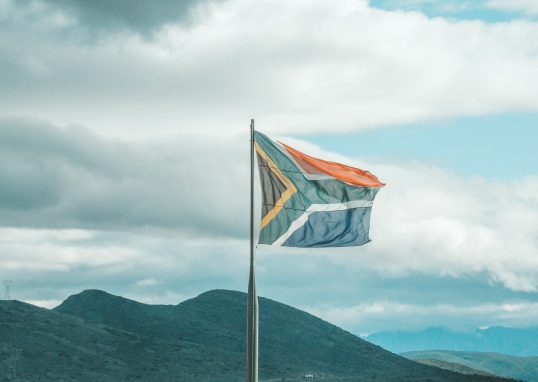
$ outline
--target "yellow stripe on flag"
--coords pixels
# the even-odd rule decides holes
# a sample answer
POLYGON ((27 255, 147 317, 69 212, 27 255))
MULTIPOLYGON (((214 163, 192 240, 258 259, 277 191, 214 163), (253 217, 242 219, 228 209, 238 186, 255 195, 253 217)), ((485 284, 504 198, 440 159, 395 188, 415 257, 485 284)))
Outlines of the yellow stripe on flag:
POLYGON ((290 180, 282 174, 282 173, 271 159, 267 155, 256 142, 255 147, 256 151, 268 164, 270 169, 282 182, 285 186, 286 190, 281 196, 275 203, 274 207, 265 215, 261 221, 260 228, 264 228, 278 213, 284 206, 285 202, 291 198, 293 194, 297 192, 296 188, 290 180))

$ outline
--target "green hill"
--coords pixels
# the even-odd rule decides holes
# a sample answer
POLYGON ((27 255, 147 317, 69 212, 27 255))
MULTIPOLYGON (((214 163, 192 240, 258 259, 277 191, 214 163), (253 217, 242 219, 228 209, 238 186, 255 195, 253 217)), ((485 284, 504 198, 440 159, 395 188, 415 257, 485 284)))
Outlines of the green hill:
POLYGON ((482 370, 475 369, 460 363, 445 361, 436 359, 426 358, 423 359, 421 358, 414 361, 427 365, 434 366, 439 368, 456 372, 464 374, 473 374, 489 376, 494 376, 493 374, 482 370))
MULTIPOLYGON (((177 305, 148 305, 108 294, 102 291, 90 290, 70 297, 56 309, 50 310, 15 301, 0 301, 0 357, 0 381, 122 381, 243 382, 245 374, 245 345, 246 295, 238 292, 218 290, 208 292, 177 305)), ((393 382, 430 381, 470 382, 475 381, 502 381, 493 377, 467 376, 416 363, 386 351, 307 313, 268 299, 260 298, 260 379, 274 379, 299 380, 308 372, 329 381, 342 376, 348 382, 382 381, 393 382)))
POLYGON ((224 363, 233 367, 242 367, 236 355, 227 353, 218 349, 180 341, 159 341, 147 336, 121 330, 108 326, 90 324, 79 318, 16 301, 0 301, 0 381, 70 381, 84 382, 95 381, 196 381, 200 371, 200 364, 209 367, 214 361, 219 368, 224 363))
POLYGON ((529 382, 538 382, 538 357, 520 357, 507 355, 496 353, 474 352, 461 352, 453 351, 434 350, 430 351, 408 352, 401 355, 413 360, 433 359, 446 362, 463 365, 493 374, 518 379, 529 382))

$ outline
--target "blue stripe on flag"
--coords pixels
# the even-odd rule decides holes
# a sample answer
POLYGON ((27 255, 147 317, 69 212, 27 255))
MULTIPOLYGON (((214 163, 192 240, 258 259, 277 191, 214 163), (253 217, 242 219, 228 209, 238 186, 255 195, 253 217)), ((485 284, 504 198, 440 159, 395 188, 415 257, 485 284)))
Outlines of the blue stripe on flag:
POLYGON ((351 209, 332 211, 320 211, 311 213, 308 217, 306 223, 291 235, 282 245, 293 247, 341 247, 362 245, 370 241, 369 236, 369 231, 371 207, 360 207, 351 209))

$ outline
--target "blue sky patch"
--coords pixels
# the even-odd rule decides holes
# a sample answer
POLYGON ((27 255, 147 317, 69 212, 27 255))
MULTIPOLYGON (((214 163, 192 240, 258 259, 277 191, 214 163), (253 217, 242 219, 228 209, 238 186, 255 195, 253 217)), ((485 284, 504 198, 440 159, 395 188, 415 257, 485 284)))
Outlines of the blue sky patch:
POLYGON ((417 160, 437 166, 457 171, 469 175, 477 175, 492 179, 513 180, 538 173, 538 113, 520 113, 478 117, 464 117, 441 121, 421 123, 375 129, 339 135, 316 135, 304 137, 323 148, 356 157, 381 157, 399 161, 417 160))
POLYGON ((504 9, 496 8, 486 1, 474 0, 475 1, 459 0, 449 0, 447 1, 433 0, 372 0, 368 3, 373 7, 388 10, 419 11, 430 17, 441 17, 465 20, 482 20, 488 22, 502 22, 522 18, 532 18, 536 19, 536 17, 525 12, 521 9, 504 9))

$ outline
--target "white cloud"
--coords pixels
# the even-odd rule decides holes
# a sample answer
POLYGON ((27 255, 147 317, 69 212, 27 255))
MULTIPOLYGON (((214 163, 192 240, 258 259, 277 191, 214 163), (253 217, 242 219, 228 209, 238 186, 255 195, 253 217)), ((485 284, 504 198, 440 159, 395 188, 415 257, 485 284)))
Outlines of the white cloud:
POLYGON ((0 45, 8 60, 4 63, 3 96, 0 113, 38 115, 60 123, 82 123, 93 126, 103 133, 123 136, 173 134, 196 130, 211 135, 246 129, 250 117, 257 117, 260 128, 266 131, 289 133, 324 131, 342 131, 446 117, 538 109, 538 95, 535 87, 520 84, 538 82, 538 25, 528 20, 489 24, 479 21, 458 21, 427 17, 417 12, 392 12, 371 8, 364 1, 346 0, 335 3, 327 0, 301 1, 266 0, 262 1, 231 0, 207 6, 190 26, 169 24, 156 33, 153 40, 123 33, 109 34, 97 44, 81 43, 75 32, 53 34, 47 26, 16 22, 0 37, 0 45), (19 43, 13 43, 15 33, 19 43))
POLYGON ((49 309, 51 309, 59 305, 62 301, 60 300, 25 300, 24 302, 37 306, 49 309))
MULTIPOLYGON (((70 16, 50 3, 32 2, 28 9, 13 1, 0 0, 0 47, 4 58, 0 63, 0 114, 20 114, 43 117, 61 123, 78 123, 94 127, 101 137, 82 129, 37 128, 29 135, 3 146, 0 176, 12 177, 0 185, 4 229, 0 229, 1 277, 17 280, 14 294, 46 306, 84 288, 96 287, 151 303, 176 303, 206 289, 221 287, 244 289, 248 257, 246 244, 248 152, 246 131, 250 117, 256 117, 259 130, 294 135, 319 131, 335 132, 446 117, 538 109, 538 88, 524 85, 538 82, 538 24, 529 20, 494 23, 429 18, 417 12, 385 11, 369 7, 365 1, 332 1, 234 0, 216 3, 199 10, 198 19, 187 25, 167 24, 150 39, 116 30, 90 41, 78 33, 70 16), (150 284, 155 280, 155 288, 137 288, 136 282, 150 284), (150 136, 152 142, 131 142, 140 136, 150 136), (104 140, 101 136, 123 137, 117 141, 104 140), (161 136, 173 136, 164 144, 161 136)), ((314 290, 339 290, 348 300, 343 308, 331 306, 323 316, 340 323, 334 309, 350 322, 356 317, 387 317, 386 326, 395 325, 391 312, 413 315, 416 303, 376 301, 357 307, 355 278, 374 273, 380 282, 397 279, 412 280, 418 275, 458 280, 485 276, 492 289, 502 287, 512 293, 538 291, 538 178, 532 177, 506 183, 470 177, 418 163, 365 162, 330 153, 297 140, 287 140, 314 155, 356 164, 374 171, 388 186, 380 192, 374 207, 371 234, 373 242, 364 247, 333 251, 260 248, 259 275, 267 284, 260 289, 275 291, 297 302, 314 290), (277 252, 289 258, 270 257, 277 252)), ((535 312, 524 303, 509 301, 506 309, 486 304, 484 314, 466 306, 457 307, 460 317, 473 313, 483 325, 489 313, 503 322, 518 324, 519 312, 535 312)), ((433 310, 441 315, 452 305, 441 303, 433 310)), ((424 324, 439 319, 425 314, 424 324)), ((24 135, 23 125, 15 129, 24 135)))
POLYGON ((135 293, 129 292, 123 295, 124 297, 128 298, 147 304, 168 304, 175 305, 180 303, 186 300, 186 299, 196 297, 197 293, 189 295, 184 294, 171 291, 163 291, 158 290, 153 293, 140 294, 142 293, 135 293))
POLYGON ((538 176, 529 176, 520 180, 503 182, 464 175, 417 162, 390 163, 384 162, 370 163, 321 150, 313 145, 296 140, 286 139, 293 145, 313 155, 344 163, 354 163, 359 167, 369 169, 388 185, 379 192, 373 209, 371 231, 372 242, 365 247, 343 250, 328 257, 332 261, 354 267, 358 270, 374 269, 383 277, 397 277, 414 273, 422 273, 443 276, 462 277, 483 272, 489 273, 491 283, 500 283, 507 288, 518 291, 534 292, 538 290, 538 230, 538 176))
POLYGON ((154 278, 148 278, 144 279, 136 281, 135 285, 138 286, 144 287, 153 286, 157 285, 159 282, 154 278))
POLYGON ((166 142, 139 143, 111 141, 77 128, 61 129, 47 123, 24 120, 6 120, 0 119, 0 225, 47 228, 81 228, 95 230, 134 229, 169 229, 187 231, 195 235, 201 232, 208 233, 213 226, 212 236, 240 235, 247 232, 245 225, 249 214, 235 215, 237 210, 246 207, 248 202, 237 195, 237 190, 247 187, 248 162, 241 159, 248 157, 248 137, 240 134, 233 139, 202 139, 193 135, 187 140, 174 139, 166 142))
MULTIPOLYGON (((439 325, 451 318, 462 325, 526 325, 536 318, 533 297, 538 288, 538 196, 538 177, 532 176, 517 181, 505 182, 466 176, 416 162, 367 162, 325 151, 311 144, 296 139, 282 138, 287 142, 313 155, 369 169, 388 185, 380 191, 374 204, 371 231, 372 242, 364 246, 344 249, 293 249, 262 246, 258 249, 258 275, 260 294, 294 304, 299 304, 329 320, 361 332, 399 327, 405 319, 413 319, 417 326, 439 325), (466 297, 456 304, 451 287, 461 291, 469 280, 476 280, 466 290, 466 297), (435 296, 435 304, 424 290, 429 288, 435 296), (368 288, 366 302, 362 293, 360 288, 368 288), (356 280, 366 278, 370 280, 362 285, 356 280), (413 284, 421 276, 425 281, 413 284), (400 295, 390 288, 400 288, 400 295)), ((0 277, 15 280, 14 297, 29 300, 58 300, 86 288, 98 288, 149 303, 176 303, 211 288, 245 289, 248 268, 247 221, 238 218, 247 215, 248 204, 233 199, 247 188, 248 171, 244 171, 245 153, 238 151, 227 152, 226 167, 243 169, 234 175, 236 189, 208 186, 215 178, 204 171, 206 164, 198 156, 211 141, 171 142, 160 158, 138 164, 144 168, 142 176, 164 170, 168 152, 190 153, 184 159, 189 168, 188 194, 164 200, 157 212, 172 210, 176 202, 192 206, 192 214, 197 214, 197 223, 193 223, 191 213, 179 216, 171 227, 159 219, 147 221, 147 226, 125 224, 114 228, 104 220, 102 229, 84 229, 85 219, 64 209, 60 216, 71 225, 69 229, 43 229, 25 228, 25 218, 19 219, 20 228, 0 228, 0 277), (223 231, 213 224, 215 219, 237 225, 235 229, 223 231), (212 208, 197 208, 196 200, 213 200, 212 208), (183 225, 190 225, 190 230, 178 229, 183 225), (234 208, 217 208, 224 203, 234 208)), ((84 160, 66 156, 67 169, 71 160, 94 164, 92 152, 107 152, 98 145, 82 151, 84 160)), ((44 209, 38 205, 26 210, 29 227, 52 207, 44 209)), ((132 175, 128 166, 110 169, 119 180, 132 175)), ((132 189, 114 187, 116 200, 129 199, 132 189)), ((92 189, 100 189, 100 177, 95 176, 92 189)), ((129 153, 130 143, 117 141, 129 153)), ((170 177, 165 170, 163 179, 170 177)))
POLYGON ((70 241, 87 240, 93 238, 93 233, 89 231, 80 229, 65 229, 61 230, 41 229, 31 229, 23 230, 14 228, 0 227, 0 237, 3 244, 20 242, 31 243, 35 243, 53 241, 53 242, 60 241, 70 241))
POLYGON ((529 15, 534 16, 538 15, 538 3, 534 0, 489 0, 485 3, 488 7, 505 11, 513 11, 522 12, 529 15))
POLYGON ((360 329, 364 333, 387 330, 391 330, 394 326, 394 321, 400 322, 400 328, 404 327, 408 330, 422 329, 434 322, 436 326, 456 327, 461 324, 460 329, 469 327, 505 325, 510 326, 530 326, 535 325, 538 315, 538 303, 534 302, 490 303, 484 303, 471 306, 443 304, 443 303, 423 305, 415 304, 404 304, 397 302, 384 300, 373 303, 336 308, 312 307, 304 307, 305 310, 328 321, 344 327, 360 329))
POLYGON ((461 277, 486 271, 494 282, 499 282, 509 289, 529 292, 538 290, 538 276, 535 271, 538 267, 538 235, 535 228, 538 224, 538 202, 536 198, 528 198, 523 195, 538 191, 538 177, 529 177, 523 181, 503 183, 475 178, 467 178, 450 172, 423 166, 399 167, 401 166, 376 166, 388 186, 380 192, 374 208, 372 227, 373 244, 367 247, 367 260, 356 260, 359 267, 369 266, 386 275, 397 275, 414 272, 461 277))
MULTIPOLYGON (((23 157, 31 163, 47 163, 50 142, 56 142, 56 159, 63 154, 62 171, 75 171, 71 181, 65 182, 70 188, 59 193, 59 201, 45 206, 29 202, 19 206, 6 204, 4 226, 17 221, 18 228, 0 229, 1 267, 7 271, 58 272, 76 271, 81 267, 122 272, 136 264, 144 263, 148 273, 135 278, 131 277, 126 285, 133 285, 140 280, 155 278, 167 286, 160 273, 169 269, 182 276, 203 268, 205 274, 234 279, 236 270, 229 257, 211 255, 213 250, 223 253, 242 247, 248 232, 248 201, 241 196, 248 189, 247 152, 230 143, 221 148, 215 139, 180 141, 169 141, 166 147, 156 142, 151 147, 159 148, 159 154, 149 157, 147 147, 132 143, 115 141, 111 151, 109 141, 94 136, 94 143, 77 148, 77 155, 65 154, 58 142, 71 142, 69 132, 51 128, 48 133, 57 137, 47 143, 47 134, 38 135, 40 144, 34 158, 27 153, 23 157), (180 236, 189 238, 179 246, 188 254, 178 259, 171 250, 180 236), (126 157, 106 154, 113 151, 129 153, 126 157), (209 149, 213 159, 198 155, 209 149), (101 163, 122 163, 101 169, 101 163), (132 184, 143 184, 142 191, 132 188, 132 184), (96 207, 112 205, 113 210, 96 207), (124 242, 121 235, 128 235, 129 239, 124 242), (32 229, 36 224, 45 230, 32 229), (132 235, 141 235, 133 242, 132 235)), ((538 232, 538 177, 532 176, 517 181, 503 182, 466 176, 417 162, 394 163, 380 162, 370 163, 324 151, 315 146, 296 139, 283 138, 289 143, 313 155, 369 169, 388 184, 380 192, 374 205, 371 232, 372 242, 363 247, 333 250, 290 250, 290 257, 299 252, 323 257, 336 268, 357 272, 376 272, 379 278, 401 278, 423 275, 458 279, 486 275, 490 283, 513 291, 534 292, 538 290, 538 232)), ((52 176, 33 176, 32 190, 46 190, 52 176)), ((316 279, 324 270, 312 264, 310 270, 304 263, 296 269, 316 279)), ((260 248, 262 255, 274 249, 260 248)), ((17 134, 27 135, 20 125, 17 134)))
MULTIPOLYGON (((65 236, 61 231, 48 237, 44 235, 40 240, 35 240, 35 230, 17 229, 17 236, 19 238, 15 241, 9 238, 0 237, 0 249, 3 255, 0 262, 4 274, 24 272, 32 273, 49 271, 66 272, 75 271, 79 268, 90 267, 94 268, 103 267, 108 267, 112 268, 119 263, 135 259, 141 253, 135 249, 118 245, 109 244, 105 246, 95 245, 86 246, 75 243, 70 239, 58 241, 57 236, 65 236)), ((92 240, 85 240, 86 244, 92 240)))

